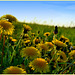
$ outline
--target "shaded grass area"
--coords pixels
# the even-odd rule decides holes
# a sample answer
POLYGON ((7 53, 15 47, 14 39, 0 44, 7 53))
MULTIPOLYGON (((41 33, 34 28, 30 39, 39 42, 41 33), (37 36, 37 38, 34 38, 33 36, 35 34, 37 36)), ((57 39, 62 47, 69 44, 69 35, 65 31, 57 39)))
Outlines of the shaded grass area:
MULTIPOLYGON (((50 38, 49 36, 49 42, 51 38, 51 41, 53 37, 52 37, 54 29, 54 26, 43 25, 34 23, 33 24, 31 23, 17 22, 13 22, 13 24, 15 28, 15 30, 13 36, 14 38, 19 39, 23 29, 23 24, 29 25, 32 29, 31 31, 32 33, 36 33, 37 35, 38 31, 40 31, 40 35, 39 36, 43 38, 44 36, 42 35, 46 32, 50 32, 51 34, 50 38)), ((69 39, 71 43, 72 42, 74 46, 75 44, 75 39, 74 41, 75 37, 75 34, 74 36, 75 32, 75 28, 73 27, 74 28, 66 27, 68 28, 64 27, 58 27, 58 31, 57 38, 59 39, 60 36, 63 35, 69 39)))

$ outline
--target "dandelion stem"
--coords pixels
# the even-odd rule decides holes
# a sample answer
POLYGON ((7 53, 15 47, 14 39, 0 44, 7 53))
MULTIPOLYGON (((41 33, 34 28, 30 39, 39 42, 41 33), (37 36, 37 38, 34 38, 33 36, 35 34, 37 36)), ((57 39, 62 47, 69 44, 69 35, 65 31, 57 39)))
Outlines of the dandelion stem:
POLYGON ((1 32, 0 39, 1 41, 2 34, 1 32))
POLYGON ((15 51, 18 47, 21 41, 24 34, 23 31, 20 38, 20 39, 15 49, 15 51))
MULTIPOLYGON (((3 63, 3 58, 4 52, 5 40, 6 36, 5 34, 3 42, 3 46, 2 53, 1 64, 3 63)), ((3 65, 2 66, 3 68, 3 65)))
POLYGON ((13 51, 10 61, 11 64, 13 58, 15 55, 16 52, 13 47, 13 51))
POLYGON ((57 52, 56 50, 55 41, 55 37, 56 35, 54 33, 54 52, 55 52, 49 64, 52 62, 57 52))

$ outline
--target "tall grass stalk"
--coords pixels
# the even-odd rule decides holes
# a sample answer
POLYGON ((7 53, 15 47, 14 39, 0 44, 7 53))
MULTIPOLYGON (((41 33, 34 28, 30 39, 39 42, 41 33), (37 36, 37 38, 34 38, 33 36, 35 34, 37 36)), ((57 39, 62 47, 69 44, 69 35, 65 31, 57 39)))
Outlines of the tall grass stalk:
POLYGON ((72 64, 70 64, 66 67, 65 67, 63 71, 60 72, 61 75, 67 68, 68 68, 73 65, 74 61, 73 59, 72 64))

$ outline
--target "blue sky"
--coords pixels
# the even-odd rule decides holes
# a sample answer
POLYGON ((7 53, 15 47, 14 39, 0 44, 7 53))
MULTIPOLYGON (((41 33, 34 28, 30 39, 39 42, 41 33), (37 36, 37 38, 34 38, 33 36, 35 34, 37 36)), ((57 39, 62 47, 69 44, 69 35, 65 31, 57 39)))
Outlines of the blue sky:
POLYGON ((55 24, 62 26, 62 25, 69 26, 70 26, 70 22, 72 27, 73 26, 75 22, 75 1, 0 1, 0 17, 7 14, 10 14, 16 17, 19 21, 23 21, 25 20, 27 22, 32 22, 34 21, 38 23, 49 24, 49 25, 53 24, 57 25, 55 24))

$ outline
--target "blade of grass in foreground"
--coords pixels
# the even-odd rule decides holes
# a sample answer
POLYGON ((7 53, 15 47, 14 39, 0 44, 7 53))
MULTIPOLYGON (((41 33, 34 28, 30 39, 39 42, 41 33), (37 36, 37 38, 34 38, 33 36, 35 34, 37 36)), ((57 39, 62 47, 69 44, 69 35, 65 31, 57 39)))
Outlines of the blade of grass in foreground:
POLYGON ((62 71, 59 73, 61 74, 68 68, 72 65, 73 65, 74 61, 73 59, 72 64, 70 64, 62 71))

